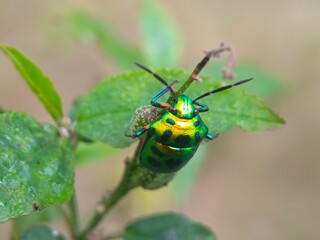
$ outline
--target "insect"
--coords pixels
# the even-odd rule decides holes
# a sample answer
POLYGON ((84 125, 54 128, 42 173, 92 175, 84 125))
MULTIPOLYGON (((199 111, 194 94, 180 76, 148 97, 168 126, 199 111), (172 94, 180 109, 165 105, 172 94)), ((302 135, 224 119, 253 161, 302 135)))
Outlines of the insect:
MULTIPOLYGON (((167 110, 160 119, 152 123, 137 130, 134 134, 125 136, 136 138, 146 133, 146 136, 141 145, 139 159, 141 165, 154 172, 161 173, 171 173, 179 170, 186 165, 196 152, 199 146, 201 141, 205 138, 212 140, 218 136, 218 134, 213 135, 209 133, 207 127, 202 120, 199 113, 205 112, 209 110, 208 106, 198 102, 198 100, 219 92, 226 90, 230 88, 248 82, 254 78, 246 79, 205 93, 193 100, 188 96, 184 94, 177 96, 172 86, 178 81, 174 80, 170 85, 161 77, 144 66, 140 64, 136 63, 136 65, 149 73, 167 87, 154 97, 151 101, 151 105, 158 108, 167 110), (162 102, 158 102, 158 99, 169 92, 173 95, 173 104, 162 102)), ((206 62, 200 66, 202 69, 206 62)), ((198 69, 196 68, 194 72, 198 69)))

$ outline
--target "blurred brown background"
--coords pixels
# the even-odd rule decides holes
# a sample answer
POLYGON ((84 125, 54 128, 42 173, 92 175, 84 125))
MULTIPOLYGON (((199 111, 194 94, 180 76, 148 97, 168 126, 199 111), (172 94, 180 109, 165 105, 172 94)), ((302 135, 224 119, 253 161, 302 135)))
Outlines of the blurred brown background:
MULTIPOLYGON (((320 146, 319 142, 320 132, 319 92, 320 84, 320 2, 315 0, 245 1, 218 0, 176 1, 165 0, 161 2, 180 28, 185 45, 183 51, 183 68, 191 69, 202 56, 203 50, 218 46, 221 41, 232 44, 236 48, 237 58, 252 62, 280 76, 285 86, 282 93, 268 102, 274 110, 286 119, 287 123, 283 128, 271 131, 248 133, 235 129, 221 136, 212 146, 211 160, 206 162, 201 174, 197 179, 190 197, 184 204, 178 204, 173 200, 170 187, 154 192, 135 191, 122 201, 102 225, 108 230, 119 229, 132 218, 148 213, 169 210, 182 212, 191 218, 210 226, 221 240, 244 239, 248 240, 313 239, 320 239, 320 146)), ((140 43, 137 22, 139 1, 108 1, 98 0, 94 1, 74 0, 63 1, 21 0, 0 0, 0 42, 16 47, 22 51, 42 68, 45 73, 50 76, 63 99, 65 111, 68 112, 74 98, 90 88, 95 83, 104 78, 119 71, 95 46, 78 41, 67 32, 61 19, 66 11, 73 9, 82 9, 109 22, 123 39, 136 44, 140 43)), ((82 217, 87 218, 96 202, 106 189, 112 189, 119 178, 124 157, 132 152, 131 148, 119 154, 112 160, 81 167, 77 170, 76 182, 82 217)), ((13 109, 30 113, 40 121, 50 121, 49 117, 36 98, 23 82, 6 57, 0 54, 0 106, 6 109, 13 109)), ((8 239, 10 223, 0 224, 1 239, 8 239)), ((57 222, 53 224, 60 230, 64 229, 63 222, 57 222)))

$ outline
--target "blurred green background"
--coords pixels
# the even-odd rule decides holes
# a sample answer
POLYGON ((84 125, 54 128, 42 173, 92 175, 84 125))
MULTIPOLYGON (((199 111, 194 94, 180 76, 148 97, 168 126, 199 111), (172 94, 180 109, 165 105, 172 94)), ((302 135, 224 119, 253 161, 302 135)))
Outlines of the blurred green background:
MULTIPOLYGON (((163 66, 184 68, 190 71, 203 56, 203 51, 217 47, 222 41, 235 47, 239 66, 239 77, 256 77, 254 91, 262 95, 273 109, 286 119, 287 123, 283 128, 273 131, 249 133, 236 129, 222 135, 213 144, 207 145, 210 151, 208 159, 195 179, 185 173, 194 183, 189 194, 183 190, 189 179, 180 177, 167 188, 156 191, 135 190, 121 202, 101 226, 110 231, 119 229, 132 219, 143 214, 169 210, 181 211, 194 220, 199 221, 211 227, 220 239, 226 240, 239 239, 253 240, 288 239, 320 239, 320 233, 320 165, 319 158, 320 114, 319 110, 320 70, 320 2, 312 0, 304 1, 293 0, 263 1, 200 0, 196 1, 159 1, 160 8, 151 9, 146 2, 138 1, 82 1, 0 0, 0 42, 18 48, 38 64, 53 81, 61 95, 66 113, 77 95, 81 95, 93 85, 105 77, 135 67, 129 63, 139 60, 153 68, 163 66), (96 35, 78 28, 75 12, 91 16, 108 25, 108 31, 102 26, 103 31, 96 35), (141 31, 150 27, 149 14, 156 14, 159 9, 161 17, 155 23, 164 22, 168 32, 164 32, 160 44, 156 24, 148 31, 141 31), (126 52, 131 51, 130 55, 117 56, 118 51, 112 55, 112 49, 120 49, 126 45, 126 52), (113 42, 112 47, 103 45, 104 30, 113 42), (152 43, 163 51, 152 52, 152 43), (174 55, 161 55, 166 49, 174 55), (144 49, 143 58, 137 49, 144 49), (162 47, 161 42, 172 43, 162 47), (152 30, 158 38, 152 38, 152 30), (173 38, 166 39, 167 34, 173 38)), ((120 177, 124 158, 132 153, 133 147, 122 151, 112 151, 113 156, 92 164, 81 165, 77 170, 76 185, 82 218, 87 219, 95 205, 107 188, 111 191, 120 177)), ((6 109, 13 109, 30 113, 40 121, 51 121, 48 115, 6 58, 0 55, 0 106, 6 109)), ((8 239, 10 226, 10 222, 0 225, 1 239, 8 239)), ((219 68, 209 64, 205 72, 211 76, 220 77, 219 68)), ((65 230, 64 222, 56 221, 52 224, 59 230, 65 230)), ((101 158, 105 153, 98 144, 95 158, 101 158)), ((79 157, 86 158, 86 149, 82 148, 79 157)))

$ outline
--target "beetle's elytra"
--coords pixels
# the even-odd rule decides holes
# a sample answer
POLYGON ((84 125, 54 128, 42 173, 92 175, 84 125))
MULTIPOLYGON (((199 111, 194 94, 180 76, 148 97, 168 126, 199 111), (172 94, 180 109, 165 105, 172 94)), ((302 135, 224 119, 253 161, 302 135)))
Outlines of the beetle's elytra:
MULTIPOLYGON (((168 111, 158 120, 137 130, 133 135, 125 135, 134 138, 138 137, 146 132, 146 135, 141 146, 139 158, 140 164, 151 171, 161 173, 171 173, 179 170, 186 165, 196 152, 201 141, 205 138, 211 140, 215 138, 218 134, 213 135, 209 133, 207 127, 202 120, 199 113, 208 111, 210 109, 204 104, 200 104, 197 100, 247 82, 253 78, 243 80, 205 93, 193 100, 189 96, 185 95, 176 96, 174 89, 171 87, 177 82, 176 80, 169 84, 162 78, 144 66, 137 63, 135 64, 141 68, 151 74, 167 87, 151 100, 151 105, 168 111), (157 102, 158 99, 168 92, 172 94, 174 101, 173 105, 163 102, 157 102)), ((200 71, 207 61, 206 56, 200 63, 200 71)), ((194 72, 198 69, 196 68, 194 72)))

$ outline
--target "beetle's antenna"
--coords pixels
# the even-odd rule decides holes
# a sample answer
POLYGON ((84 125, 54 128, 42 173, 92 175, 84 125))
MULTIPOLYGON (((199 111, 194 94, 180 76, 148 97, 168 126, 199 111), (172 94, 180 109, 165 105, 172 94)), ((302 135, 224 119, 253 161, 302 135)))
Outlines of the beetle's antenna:
POLYGON ((174 88, 173 90, 172 85, 176 83, 178 81, 176 80, 169 85, 164 79, 157 74, 152 71, 146 67, 138 63, 135 63, 137 66, 144 70, 152 75, 163 84, 168 88, 174 97, 176 96, 175 93, 174 88))
POLYGON ((206 93, 200 96, 193 100, 193 102, 195 102, 200 99, 219 92, 232 88, 232 87, 240 85, 250 81, 254 79, 253 78, 249 78, 249 79, 242 80, 237 82, 233 84, 227 85, 214 90, 206 93))

